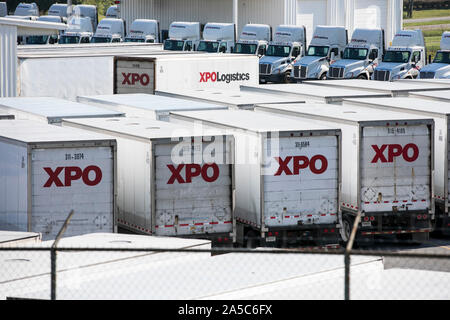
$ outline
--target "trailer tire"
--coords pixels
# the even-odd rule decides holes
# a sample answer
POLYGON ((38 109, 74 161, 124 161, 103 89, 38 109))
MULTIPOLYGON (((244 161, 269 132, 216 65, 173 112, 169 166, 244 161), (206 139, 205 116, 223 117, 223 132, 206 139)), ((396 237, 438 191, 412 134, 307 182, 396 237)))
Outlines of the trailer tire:
POLYGON ((340 230, 342 242, 346 245, 349 240, 353 224, 353 219, 347 215, 344 215, 342 219, 342 227, 340 230))
POLYGON ((259 238, 257 233, 252 230, 251 230, 247 232, 244 238, 244 243, 245 247, 249 249, 253 249, 259 246, 259 238))

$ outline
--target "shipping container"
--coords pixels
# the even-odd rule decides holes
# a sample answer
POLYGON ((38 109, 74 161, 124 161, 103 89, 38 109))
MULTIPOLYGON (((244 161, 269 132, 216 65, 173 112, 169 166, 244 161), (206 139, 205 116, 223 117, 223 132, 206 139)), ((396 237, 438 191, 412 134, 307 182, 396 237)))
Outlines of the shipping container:
POLYGON ((96 232, 115 232, 115 189, 116 141, 103 135, 87 133, 85 131, 59 127, 29 120, 2 120, 0 124, 0 226, 1 230, 36 232, 41 233, 43 240, 55 239, 70 211, 74 209, 74 214, 63 236, 70 236, 96 232))
POLYGON ((340 130, 335 126, 327 126, 244 110, 216 110, 210 111, 170 112, 170 122, 191 123, 200 122, 206 128, 213 128, 227 132, 232 132, 235 137, 236 203, 236 211, 238 243, 252 247, 263 245, 278 245, 285 246, 290 243, 298 243, 302 240, 315 241, 321 244, 336 244, 338 239, 337 220, 339 206, 340 164, 340 130))
POLYGON ((345 80, 310 81, 304 81, 305 84, 315 85, 319 86, 323 89, 330 90, 328 89, 334 88, 358 91, 370 91, 383 93, 392 95, 393 96, 407 96, 411 92, 438 90, 449 90, 449 86, 445 84, 429 83, 423 83, 403 82, 397 81, 393 82, 385 81, 370 81, 358 79, 347 79, 345 80))
POLYGON ((197 133, 193 127, 178 125, 167 122, 135 117, 119 118, 75 119, 63 119, 63 126, 69 126, 102 133, 116 138, 118 147, 118 211, 117 222, 120 227, 138 233, 151 235, 202 238, 210 239, 217 243, 230 243, 235 240, 234 193, 233 136, 197 133))
POLYGON ((185 99, 223 105, 231 109, 243 109, 252 110, 256 104, 283 103, 303 103, 304 99, 297 97, 293 97, 277 94, 266 93, 266 94, 247 92, 238 90, 200 89, 187 89, 173 90, 169 89, 165 91, 155 91, 156 95, 185 99))
POLYGON ((450 103, 429 100, 425 100, 417 98, 399 97, 398 98, 364 99, 352 99, 344 100, 343 106, 362 106, 369 107, 380 110, 390 110, 417 115, 427 118, 433 118, 435 127, 434 138, 434 182, 433 195, 435 202, 435 212, 436 216, 435 223, 435 229, 444 233, 450 233, 449 202, 449 181, 450 177, 449 172, 449 152, 450 150, 448 133, 450 129, 450 103))
POLYGON ((164 121, 168 121, 170 111, 183 111, 206 110, 211 110, 226 109, 227 107, 222 105, 176 98, 160 96, 149 94, 116 94, 114 95, 80 96, 76 98, 79 102, 96 106, 118 112, 122 112, 128 116, 140 117, 164 121))
POLYGON ((4 111, 14 115, 16 119, 42 121, 46 123, 60 125, 62 118, 85 118, 108 117, 116 117, 125 116, 125 113, 110 110, 93 106, 61 99, 49 97, 17 97, 15 98, 0 98, 0 111, 4 111))
POLYGON ((342 181, 340 206, 342 211, 342 239, 347 242, 356 215, 360 213, 362 217, 358 231, 359 240, 368 244, 372 243, 375 235, 395 235, 402 238, 405 233, 415 241, 424 241, 428 239, 431 228, 431 222, 434 218, 434 199, 432 195, 434 160, 434 121, 428 117, 399 112, 353 106, 349 107, 321 104, 306 104, 292 105, 257 105, 254 110, 279 114, 290 118, 306 120, 315 123, 338 126, 342 131, 342 181))
MULTIPOLYGON (((253 86, 243 85, 240 87, 241 91, 249 91, 257 93, 269 93, 292 97, 300 97, 306 101, 330 103, 341 103, 343 99, 348 98, 382 97, 390 97, 392 94, 376 92, 368 90, 357 90, 327 87, 326 89, 321 87, 308 84, 267 84, 265 85, 253 86)), ((330 79, 325 82, 331 81, 330 79)))
POLYGON ((258 57, 251 55, 229 54, 214 54, 207 53, 200 55, 162 55, 154 57, 116 57, 114 63, 114 93, 143 93, 154 94, 155 90, 182 89, 188 88, 193 89, 218 88, 225 89, 238 89, 240 85, 257 85, 259 76, 258 57))

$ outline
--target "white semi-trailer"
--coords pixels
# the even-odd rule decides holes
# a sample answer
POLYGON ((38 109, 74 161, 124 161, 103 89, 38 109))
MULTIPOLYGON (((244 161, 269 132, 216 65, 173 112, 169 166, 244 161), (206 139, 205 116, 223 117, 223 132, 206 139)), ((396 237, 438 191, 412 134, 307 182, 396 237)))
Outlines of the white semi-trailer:
POLYGON ((96 232, 116 232, 116 182, 115 178, 116 162, 116 141, 110 137, 69 128, 65 128, 29 120, 1 120, 0 125, 0 229, 4 230, 36 232, 41 233, 43 240, 55 239, 70 211, 74 209, 74 214, 63 236, 70 236, 96 232))
POLYGON ((320 245, 338 243, 338 223, 340 172, 340 130, 332 126, 327 126, 244 110, 216 110, 208 111, 171 112, 169 121, 202 125, 205 129, 212 128, 233 134, 235 138, 236 202, 236 212, 238 243, 251 247, 269 245, 286 246, 292 243, 298 244, 303 241, 314 241, 320 245))
POLYGON ((117 222, 120 227, 138 233, 151 235, 202 238, 210 239, 216 243, 233 243, 236 236, 234 210, 234 184, 233 137, 210 132, 198 131, 192 126, 184 126, 161 121, 135 117, 126 118, 80 119, 63 119, 63 125, 106 134, 117 139, 118 177, 118 211, 117 222))
POLYGON ((407 235, 415 241, 421 242, 428 240, 435 214, 433 193, 434 147, 434 120, 429 117, 402 112, 387 110, 380 111, 372 108, 353 106, 340 106, 325 104, 292 104, 288 105, 258 105, 255 110, 283 115, 287 118, 302 119, 317 124, 336 126, 342 130, 342 180, 340 208, 342 212, 339 223, 342 225, 341 234, 344 241, 348 241, 356 215, 361 214, 361 220, 358 226, 358 242, 372 243, 376 235, 394 235, 400 238, 407 235))

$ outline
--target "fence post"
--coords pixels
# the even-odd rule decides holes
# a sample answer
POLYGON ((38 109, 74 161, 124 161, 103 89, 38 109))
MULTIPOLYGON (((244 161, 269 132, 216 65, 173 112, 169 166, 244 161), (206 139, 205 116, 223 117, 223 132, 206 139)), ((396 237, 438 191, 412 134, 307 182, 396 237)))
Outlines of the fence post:
POLYGON ((57 273, 56 267, 57 253, 57 246, 68 225, 71 218, 74 213, 74 210, 71 210, 63 225, 57 235, 53 244, 52 243, 51 252, 51 289, 50 296, 51 300, 56 300, 56 295, 57 273))
POLYGON ((344 293, 344 299, 346 300, 350 300, 350 253, 353 247, 354 240, 356 236, 357 229, 360 221, 361 216, 361 212, 358 212, 353 225, 349 240, 346 247, 344 255, 345 272, 344 293))

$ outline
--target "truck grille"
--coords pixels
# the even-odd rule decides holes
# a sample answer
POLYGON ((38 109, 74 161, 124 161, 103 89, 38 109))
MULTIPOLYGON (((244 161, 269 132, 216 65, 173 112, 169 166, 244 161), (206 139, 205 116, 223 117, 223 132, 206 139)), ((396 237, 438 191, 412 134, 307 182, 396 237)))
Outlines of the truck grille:
POLYGON ((259 67, 259 73, 262 74, 270 74, 271 72, 271 65, 269 64, 260 64, 259 67))
POLYGON ((420 78, 423 79, 433 79, 435 75, 435 72, 420 72, 420 78))
POLYGON ((390 73, 389 71, 379 70, 375 70, 374 76, 374 80, 383 81, 389 81, 390 79, 390 73))
POLYGON ((329 72, 330 76, 333 78, 343 78, 344 74, 344 68, 334 67, 330 67, 329 72))
POLYGON ((307 77, 307 66, 294 66, 294 77, 297 78, 306 79, 307 77))

